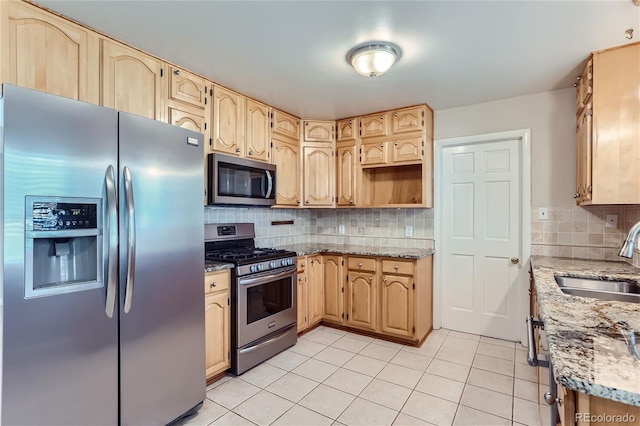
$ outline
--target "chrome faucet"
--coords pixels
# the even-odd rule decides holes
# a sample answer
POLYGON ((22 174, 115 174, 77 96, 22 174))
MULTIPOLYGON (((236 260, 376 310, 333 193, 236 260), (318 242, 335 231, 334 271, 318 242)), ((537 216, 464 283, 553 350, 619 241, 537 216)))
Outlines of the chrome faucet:
POLYGON ((633 225, 633 226, 629 231, 625 241, 621 249, 620 250, 618 255, 622 257, 631 258, 633 257, 634 248, 638 235, 640 232, 640 221, 633 225))

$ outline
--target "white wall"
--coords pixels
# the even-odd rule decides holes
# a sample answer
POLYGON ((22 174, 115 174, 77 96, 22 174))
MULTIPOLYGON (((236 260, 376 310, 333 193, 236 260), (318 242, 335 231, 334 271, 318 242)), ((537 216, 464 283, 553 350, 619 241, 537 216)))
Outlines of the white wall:
POLYGON ((435 111, 434 121, 435 139, 441 139, 531 128, 532 168, 532 206, 569 207, 575 205, 573 197, 575 190, 575 89, 569 88, 555 91, 443 110, 435 111))

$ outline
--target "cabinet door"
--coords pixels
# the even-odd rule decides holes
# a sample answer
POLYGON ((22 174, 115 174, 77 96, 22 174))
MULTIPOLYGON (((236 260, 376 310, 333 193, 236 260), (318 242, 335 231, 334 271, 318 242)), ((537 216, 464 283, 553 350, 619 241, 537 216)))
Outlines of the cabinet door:
POLYGON ((354 143, 357 139, 359 128, 359 118, 354 118, 352 119, 348 119, 337 121, 336 128, 337 126, 337 142, 354 141, 354 143))
POLYGON ((168 82, 169 86, 167 99, 182 102, 196 108, 204 110, 207 104, 208 95, 207 90, 207 81, 187 71, 174 67, 169 67, 168 82))
POLYGON ((303 146, 304 192, 303 198, 305 206, 332 206, 335 182, 334 177, 334 150, 330 147, 319 147, 303 146))
POLYGON ((272 109, 271 112, 272 118, 271 129, 274 134, 280 135, 295 140, 297 144, 300 139, 300 119, 276 109, 272 109))
POLYGON ((287 143, 279 139, 273 138, 273 149, 272 160, 276 167, 276 205, 289 206, 298 206, 300 203, 300 194, 299 155, 299 149, 298 145, 287 143))
POLYGON ((577 90, 576 93, 576 110, 579 114, 585 106, 586 107, 591 101, 593 90, 593 78, 592 80, 593 72, 593 62, 591 58, 587 63, 581 75, 578 77, 576 85, 577 90))
POLYGON ((323 266, 321 260, 321 256, 310 256, 308 259, 308 267, 306 272, 308 279, 308 288, 309 324, 312 325, 318 322, 322 319, 323 309, 323 266))
POLYGON ((212 130, 213 134, 213 150, 231 155, 240 156, 244 156, 244 98, 240 95, 236 93, 214 85, 212 106, 213 110, 212 130))
POLYGON ((374 137, 388 136, 388 127, 387 123, 388 119, 387 113, 379 113, 377 114, 373 114, 361 117, 360 120, 360 135, 362 139, 374 137))
POLYGON ((163 87, 161 77, 163 64, 154 58, 121 44, 104 39, 103 38, 101 42, 102 50, 101 75, 101 102, 104 106, 131 113, 157 120, 163 120, 163 87))
POLYGON ((169 106, 167 109, 168 114, 167 119, 168 123, 180 127, 195 131, 201 133, 205 133, 206 131, 205 117, 201 114, 194 114, 189 108, 182 108, 179 106, 169 106))
POLYGON ((337 204, 340 206, 354 206, 356 202, 356 145, 346 147, 339 147, 337 150, 337 204))
POLYGON ((577 204, 589 204, 592 198, 592 173, 592 126, 591 103, 587 107, 582 109, 581 113, 577 116, 576 139, 576 152, 577 156, 576 169, 576 193, 574 196, 577 200, 577 204))
POLYGON ((269 108, 265 105, 247 98, 246 103, 246 152, 247 158, 264 161, 268 161, 270 157, 269 150, 269 128, 270 124, 269 115, 269 108))
POLYGON ((321 319, 339 323, 343 322, 344 279, 343 272, 343 260, 342 256, 328 256, 323 256, 324 272, 324 284, 323 315, 321 319))
POLYGON ((414 107, 397 110, 391 113, 392 130, 391 130, 394 135, 413 132, 422 131, 424 127, 425 106, 418 106, 414 107))
POLYGON ((307 328, 309 324, 308 319, 308 288, 306 276, 306 273, 298 273, 297 278, 297 331, 300 332, 307 328))
POLYGON ((335 137, 335 122, 331 121, 304 121, 304 140, 314 142, 332 142, 335 137))
POLYGON ((415 332, 414 319, 414 290, 413 277, 389 275, 384 275, 382 279, 382 293, 381 297, 382 305, 381 331, 385 333, 407 337, 413 337, 415 332))
POLYGON ((418 162, 422 161, 423 155, 423 146, 424 142, 423 138, 419 137, 418 138, 398 139, 393 141, 392 145, 390 145, 391 149, 391 163, 397 163, 418 162))
POLYGON ((362 273, 349 271, 348 276, 348 289, 347 294, 348 302, 348 306, 346 322, 348 326, 370 330, 376 330, 376 308, 377 304, 376 289, 376 276, 372 273, 362 273))
POLYGON ((229 354, 230 340, 230 317, 228 292, 219 292, 205 297, 205 332, 206 354, 206 377, 209 378, 229 368, 230 364, 229 354))
POLYGON ((2 82, 92 103, 99 104, 99 73, 98 36, 69 22, 22 2, 2 2, 1 38, 2 54, 2 82))
POLYGON ((364 166, 377 166, 384 165, 388 164, 387 145, 390 142, 375 142, 371 143, 362 143, 361 147, 362 151, 361 160, 361 164, 364 166))

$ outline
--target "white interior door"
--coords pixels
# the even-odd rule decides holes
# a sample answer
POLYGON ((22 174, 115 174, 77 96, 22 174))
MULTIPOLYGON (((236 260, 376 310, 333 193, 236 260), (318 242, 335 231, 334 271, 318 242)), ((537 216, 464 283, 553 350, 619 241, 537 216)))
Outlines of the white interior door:
POLYGON ((444 147, 442 153, 442 275, 442 326, 447 328, 509 340, 520 340, 520 312, 519 289, 521 265, 521 188, 520 139, 510 139, 444 147))

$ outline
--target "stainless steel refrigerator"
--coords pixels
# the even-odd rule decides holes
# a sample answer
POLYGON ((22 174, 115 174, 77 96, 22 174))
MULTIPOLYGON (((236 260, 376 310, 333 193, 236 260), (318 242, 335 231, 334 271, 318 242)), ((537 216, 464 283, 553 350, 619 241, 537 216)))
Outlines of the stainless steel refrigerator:
POLYGON ((55 425, 165 424, 200 406, 205 397, 204 300, 203 287, 203 135, 123 112, 4 84, 0 108, 2 140, 0 144, 2 234, 3 244, 1 339, 1 424, 55 425))

